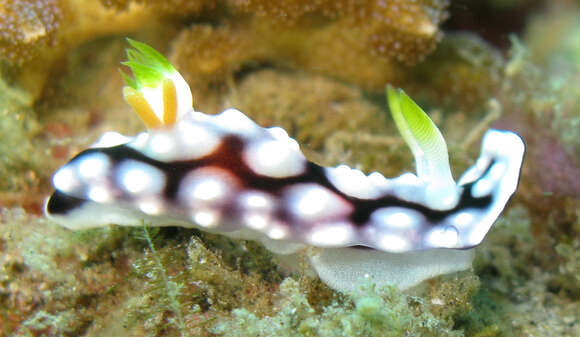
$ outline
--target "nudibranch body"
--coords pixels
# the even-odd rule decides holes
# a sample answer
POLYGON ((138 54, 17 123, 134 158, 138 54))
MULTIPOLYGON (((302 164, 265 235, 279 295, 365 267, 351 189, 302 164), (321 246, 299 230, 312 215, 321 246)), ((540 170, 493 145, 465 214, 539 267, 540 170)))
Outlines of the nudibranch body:
POLYGON ((124 90, 125 97, 149 127, 149 131, 130 138, 114 133, 107 133, 92 147, 80 153, 54 174, 53 183, 56 190, 47 203, 46 214, 67 228, 78 229, 112 224, 139 225, 144 221, 153 225, 195 227, 237 238, 258 240, 275 253, 290 254, 310 246, 310 260, 324 282, 339 290, 353 290, 359 277, 372 277, 378 284, 393 283, 404 289, 434 275, 469 268, 473 254, 467 248, 479 245, 516 189, 524 153, 524 144, 520 137, 510 131, 490 130, 485 134, 480 157, 456 183, 451 175, 446 144, 438 129, 422 110, 403 92, 388 88, 387 93, 390 108, 397 126, 415 156, 417 174, 407 173, 391 180, 376 171, 368 175, 346 166, 323 167, 306 160, 297 143, 280 127, 262 128, 237 109, 228 109, 214 116, 193 110, 190 90, 184 80, 165 58, 147 45, 129 40, 134 49, 128 51, 129 61, 125 63, 134 72, 135 80, 125 76, 129 85, 124 90))

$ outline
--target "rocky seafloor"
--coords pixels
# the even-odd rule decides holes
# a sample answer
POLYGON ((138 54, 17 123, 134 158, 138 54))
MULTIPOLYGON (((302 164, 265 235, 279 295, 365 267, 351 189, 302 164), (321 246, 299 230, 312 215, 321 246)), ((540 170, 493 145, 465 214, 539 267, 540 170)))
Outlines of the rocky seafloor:
POLYGON ((351 0, 225 0, 221 1, 187 0, 0 0, 0 242, 0 336, 580 336, 580 8, 575 1, 512 0, 508 1, 384 0, 357 1, 351 0), (43 218, 43 202, 51 192, 50 178, 53 171, 109 129, 130 135, 145 129, 121 96, 123 81, 118 72, 119 62, 125 59, 126 36, 149 43, 169 57, 191 85, 196 109, 213 114, 233 105, 263 125, 280 125, 297 139, 310 159, 327 166, 345 162, 366 172, 377 170, 391 177, 413 168, 412 156, 388 116, 383 90, 386 83, 401 87, 427 111, 446 137, 455 176, 475 160, 483 131, 492 126, 520 132, 528 147, 518 192, 481 246, 477 247, 473 269, 432 279, 410 290, 378 289, 369 283, 360 283, 364 291, 357 295, 341 294, 329 288, 308 270, 305 260, 292 272, 257 242, 235 240, 185 228, 124 228, 116 226, 73 232, 43 218))

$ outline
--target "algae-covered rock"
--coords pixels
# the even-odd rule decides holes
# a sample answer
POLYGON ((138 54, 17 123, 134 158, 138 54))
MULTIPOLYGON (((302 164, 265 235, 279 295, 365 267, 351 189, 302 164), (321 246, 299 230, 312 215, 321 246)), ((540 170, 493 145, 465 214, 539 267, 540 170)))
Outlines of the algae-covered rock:
POLYGON ((127 253, 121 248, 124 243, 128 244, 126 232, 113 228, 104 231, 70 232, 49 223, 44 219, 29 215, 24 210, 16 208, 10 209, 2 208, 0 215, 0 278, 0 324, 3 328, 1 332, 11 336, 27 336, 41 334, 49 336, 69 336, 86 334, 93 323, 102 324, 111 324, 105 319, 109 310, 115 309, 119 299, 122 303, 132 289, 138 291, 138 285, 123 282, 129 270, 126 265, 127 253))
POLYGON ((26 202, 26 193, 32 193, 37 189, 39 181, 43 176, 35 168, 41 164, 39 154, 45 152, 34 143, 33 138, 39 135, 41 126, 36 119, 32 106, 33 102, 30 94, 20 88, 11 86, 0 76, 0 132, 3 138, 0 142, 0 174, 3 178, 0 182, 0 204, 9 205, 21 202, 20 206, 30 206, 30 202, 26 202))
POLYGON ((391 288, 379 290, 367 285, 364 295, 354 296, 336 300, 331 304, 318 312, 310 305, 305 295, 297 282, 291 279, 287 279, 281 282, 278 302, 274 305, 277 309, 273 315, 261 317, 243 308, 233 310, 230 317, 219 319, 211 330, 212 333, 227 337, 260 336, 351 336, 355 335, 374 336, 399 336, 403 335, 424 336, 463 336, 461 331, 454 330, 444 321, 438 319, 431 314, 424 303, 419 299, 406 296, 391 288))
POLYGON ((461 315, 457 318, 468 332, 482 331, 484 326, 495 326, 498 331, 496 335, 517 336, 522 334, 554 336, 575 336, 580 330, 575 318, 579 315, 577 276, 578 264, 573 262, 575 254, 568 245, 558 244, 551 237, 533 232, 533 219, 525 208, 520 206, 514 208, 498 222, 481 248, 475 266, 485 288, 478 292, 473 299, 474 310, 461 315))

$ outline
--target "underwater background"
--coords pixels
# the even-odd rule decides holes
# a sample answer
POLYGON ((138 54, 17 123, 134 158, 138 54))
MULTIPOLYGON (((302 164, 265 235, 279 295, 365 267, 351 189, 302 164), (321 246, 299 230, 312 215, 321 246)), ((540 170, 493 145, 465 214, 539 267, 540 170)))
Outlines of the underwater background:
POLYGON ((0 0, 0 261, 0 336, 543 336, 580 336, 580 4, 575 0, 213 0, 0 0), (263 126, 280 125, 298 140, 309 159, 324 165, 347 164, 367 172, 378 170, 390 178, 414 169, 413 158, 388 115, 384 93, 386 83, 402 88, 425 109, 446 136, 455 177, 475 161, 482 134, 490 127, 514 130, 526 140, 527 151, 518 191, 477 252, 472 270, 434 278, 404 293, 392 288, 378 289, 367 283, 362 295, 341 294, 329 288, 308 270, 306 260, 293 272, 257 242, 234 240, 192 229, 168 227, 151 229, 111 227, 71 232, 43 218, 43 203, 52 190, 51 175, 62 164, 110 130, 132 135, 146 128, 122 99, 123 80, 117 69, 125 58, 126 36, 146 42, 167 56, 191 86, 196 110, 214 114, 228 107, 236 107, 263 126))

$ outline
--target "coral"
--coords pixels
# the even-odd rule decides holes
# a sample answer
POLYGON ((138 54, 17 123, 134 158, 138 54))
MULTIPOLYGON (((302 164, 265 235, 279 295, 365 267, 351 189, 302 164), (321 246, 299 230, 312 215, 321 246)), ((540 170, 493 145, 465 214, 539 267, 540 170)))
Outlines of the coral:
POLYGON ((365 3, 338 1, 297 2, 293 1, 233 1, 234 12, 243 17, 236 24, 224 23, 218 26, 195 25, 189 30, 183 31, 173 45, 172 60, 196 88, 203 88, 195 82, 205 82, 205 87, 217 84, 223 85, 237 73, 248 67, 264 64, 272 64, 322 73, 356 83, 366 88, 379 89, 387 82, 398 79, 402 73, 402 64, 415 64, 433 51, 441 36, 437 26, 445 17, 446 1, 372 1, 365 3))
POLYGON ((52 47, 56 42, 56 35, 57 31, 60 27, 61 21, 64 15, 63 1, 59 0, 19 0, 15 1, 5 0, 0 1, 0 56, 15 64, 20 64, 36 56, 48 47, 52 47))
POLYGON ((437 25, 446 18, 445 9, 449 3, 445 1, 398 1, 394 0, 359 2, 348 0, 291 1, 287 0, 270 1, 254 0, 234 0, 242 12, 255 13, 262 20, 268 20, 279 25, 316 24, 321 22, 336 20, 338 25, 343 26, 337 30, 343 33, 354 30, 356 35, 362 38, 364 44, 371 49, 371 52, 410 64, 414 63, 433 50, 439 36, 437 25))
POLYGON ((208 0, 167 0, 163 1, 155 0, 98 0, 107 8, 113 8, 117 10, 129 10, 130 4, 138 4, 153 8, 161 11, 164 13, 183 16, 186 15, 198 14, 203 10, 210 10, 216 8, 216 1, 208 0))
POLYGON ((251 38, 229 27, 213 27, 209 25, 195 25, 190 29, 183 30, 174 40, 171 61, 183 75, 194 93, 194 106, 199 109, 206 109, 206 101, 216 100, 217 97, 211 95, 213 91, 208 89, 222 86, 227 79, 231 79, 234 73, 250 62, 259 60, 258 56, 260 52, 258 47, 252 45, 251 38))
POLYGON ((134 19, 148 20, 154 17, 152 10, 139 6, 134 6, 130 12, 119 13, 107 10, 96 1, 58 0, 44 0, 40 1, 24 0, 0 2, 0 49, 3 57, 13 64, 19 65, 34 58, 44 60, 51 59, 47 56, 60 56, 71 48, 96 37, 118 32, 126 32, 130 31, 138 26, 134 19))
POLYGON ((137 29, 153 25, 156 17, 161 16, 152 9, 141 6, 132 6, 130 11, 124 12, 111 11, 105 8, 96 0, 89 1, 67 0, 48 0, 38 1, 19 0, 0 2, 0 14, 2 18, 0 22, 0 58, 8 64, 11 76, 21 86, 29 91, 35 100, 43 93, 47 81, 58 77, 48 78, 58 61, 65 59, 70 51, 86 42, 117 33, 126 34, 137 29))
POLYGON ((446 1, 429 0, 420 2, 406 1, 376 1, 368 17, 375 19, 368 22, 371 24, 368 44, 373 47, 373 51, 377 53, 407 64, 413 64, 421 60, 428 54, 433 51, 441 35, 437 27, 446 17, 445 10, 448 4, 446 1))
POLYGON ((149 30, 159 22, 164 22, 165 28, 153 34, 152 38, 166 41, 173 40, 173 60, 177 60, 178 68, 183 69, 193 87, 205 96, 206 88, 224 87, 236 73, 257 65, 274 64, 284 67, 288 66, 327 74, 374 89, 380 89, 386 82, 397 80, 402 74, 402 64, 415 64, 433 51, 441 37, 438 26, 446 17, 447 0, 353 2, 349 0, 305 2, 279 1, 199 1, 109 0, 81 2, 74 0, 46 0, 41 2, 17 1, 5 6, 6 26, 1 32, 0 47, 13 65, 26 62, 27 66, 19 70, 16 78, 36 96, 43 90, 48 73, 44 65, 53 63, 63 58, 72 49, 84 43, 106 35, 123 34, 136 30, 149 30), (181 33, 176 39, 171 38, 181 22, 175 17, 186 19, 198 17, 211 24, 195 24, 181 33), (25 32, 15 27, 34 27, 25 32), (163 20, 170 17, 172 29, 168 29, 169 23, 163 20), (27 18, 19 13, 32 13, 27 18), (33 25, 22 21, 29 18, 33 25))
POLYGON ((231 0, 238 10, 243 13, 253 13, 258 16, 274 22, 280 25, 295 25, 304 21, 313 21, 312 16, 318 16, 320 21, 341 17, 350 12, 355 12, 363 10, 366 5, 361 3, 345 0, 334 1, 330 0, 318 0, 314 1, 302 0, 295 1, 289 0, 277 0, 273 1, 253 0, 231 0))

